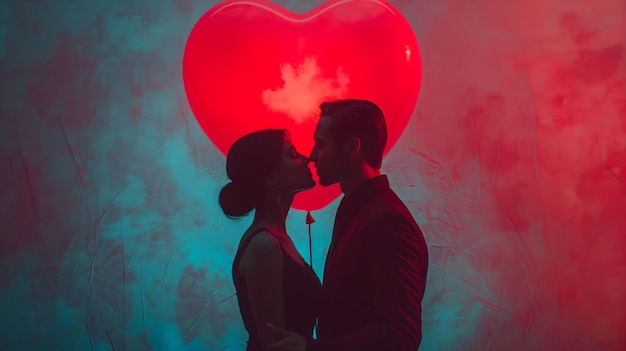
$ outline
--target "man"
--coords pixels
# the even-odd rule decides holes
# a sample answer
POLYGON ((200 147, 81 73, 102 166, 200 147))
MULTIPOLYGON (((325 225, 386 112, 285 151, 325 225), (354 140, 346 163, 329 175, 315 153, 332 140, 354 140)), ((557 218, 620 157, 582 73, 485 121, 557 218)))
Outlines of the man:
POLYGON ((424 293, 428 264, 427 247, 421 231, 408 209, 390 188, 387 177, 380 173, 383 152, 387 139, 387 129, 383 113, 375 103, 363 100, 341 100, 322 103, 320 117, 314 136, 315 144, 309 159, 315 164, 321 186, 339 183, 344 196, 337 211, 331 242, 325 265, 323 287, 325 302, 318 319, 317 340, 305 338, 292 332, 271 325, 267 326, 281 341, 272 344, 267 351, 363 351, 367 350, 394 351, 416 351, 421 343, 421 303, 424 293))

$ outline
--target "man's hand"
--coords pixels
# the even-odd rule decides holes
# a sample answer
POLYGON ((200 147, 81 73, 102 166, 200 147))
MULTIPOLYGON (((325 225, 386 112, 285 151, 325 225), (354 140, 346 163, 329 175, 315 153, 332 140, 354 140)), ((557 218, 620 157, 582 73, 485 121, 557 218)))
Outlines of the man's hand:
POLYGON ((267 348, 267 351, 306 351, 306 339, 300 335, 296 333, 286 330, 268 323, 267 327, 271 334, 281 340, 271 345, 267 348))

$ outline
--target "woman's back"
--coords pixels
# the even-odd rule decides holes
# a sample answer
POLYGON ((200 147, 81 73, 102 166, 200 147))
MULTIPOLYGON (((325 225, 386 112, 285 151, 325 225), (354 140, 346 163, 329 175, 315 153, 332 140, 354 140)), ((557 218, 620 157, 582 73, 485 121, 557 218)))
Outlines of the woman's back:
MULTIPOLYGON (((284 328, 302 335, 311 339, 321 301, 321 282, 311 267, 307 263, 303 265, 294 259, 281 243, 281 249, 283 256, 282 273, 283 281, 282 288, 284 303, 284 328)), ((241 261, 252 239, 260 233, 268 231, 266 227, 251 232, 248 236, 244 237, 233 262, 232 275, 237 294, 240 311, 245 327, 249 334, 248 351, 262 350, 261 344, 246 282, 240 271, 241 261)))

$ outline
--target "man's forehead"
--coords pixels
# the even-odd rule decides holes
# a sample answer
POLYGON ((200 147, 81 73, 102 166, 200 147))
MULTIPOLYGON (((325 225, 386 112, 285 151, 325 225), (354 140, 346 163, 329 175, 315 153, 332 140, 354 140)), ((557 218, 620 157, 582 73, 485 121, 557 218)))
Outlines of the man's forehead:
POLYGON ((325 116, 321 116, 318 121, 314 134, 316 135, 326 133, 329 127, 330 127, 331 119, 325 116))
POLYGON ((322 125, 326 126, 330 124, 331 120, 331 118, 329 116, 325 115, 321 115, 318 121, 318 126, 321 125, 322 125))

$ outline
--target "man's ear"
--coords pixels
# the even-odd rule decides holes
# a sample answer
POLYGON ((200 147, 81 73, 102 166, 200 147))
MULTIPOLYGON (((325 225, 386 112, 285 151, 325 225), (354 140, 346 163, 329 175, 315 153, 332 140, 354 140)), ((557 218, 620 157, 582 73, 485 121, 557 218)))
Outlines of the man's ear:
POLYGON ((346 151, 350 157, 351 158, 355 157, 357 155, 361 148, 361 142, 359 138, 357 137, 351 137, 345 142, 346 151))

